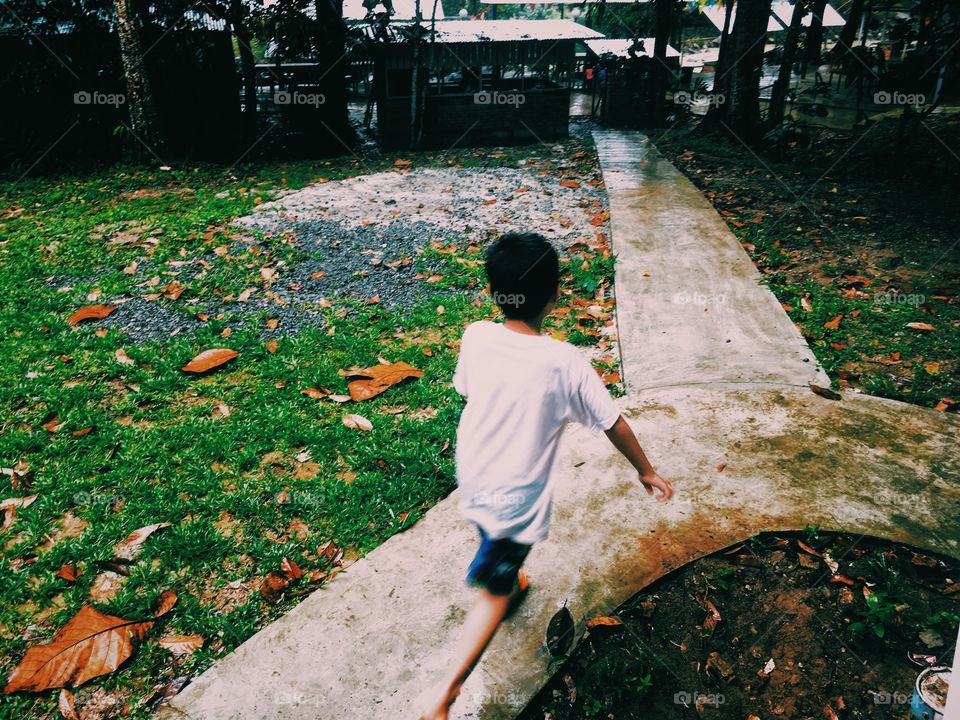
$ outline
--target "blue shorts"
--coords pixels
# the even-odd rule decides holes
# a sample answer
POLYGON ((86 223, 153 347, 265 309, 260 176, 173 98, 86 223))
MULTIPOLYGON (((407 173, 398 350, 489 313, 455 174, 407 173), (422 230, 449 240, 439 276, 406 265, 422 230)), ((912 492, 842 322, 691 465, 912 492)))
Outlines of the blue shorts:
POLYGON ((480 546, 467 572, 466 580, 469 585, 482 587, 495 595, 509 595, 513 590, 521 567, 532 546, 518 543, 508 538, 498 539, 491 539, 483 529, 478 526, 481 540, 480 546))

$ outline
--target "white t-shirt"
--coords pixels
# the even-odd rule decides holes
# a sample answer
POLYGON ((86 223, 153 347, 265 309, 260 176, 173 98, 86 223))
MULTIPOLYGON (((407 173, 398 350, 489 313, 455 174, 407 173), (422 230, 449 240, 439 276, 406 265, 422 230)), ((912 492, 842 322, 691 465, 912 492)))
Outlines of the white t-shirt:
POLYGON ((509 329, 500 323, 481 321, 469 325, 462 336, 459 358, 453 382, 457 391, 468 399, 457 430, 456 460, 461 512, 468 519, 477 523, 492 539, 507 538, 527 545, 547 539, 551 511, 552 489, 551 475, 562 430, 572 420, 594 431, 609 431, 621 414, 593 367, 575 347, 547 336, 524 335, 509 329))

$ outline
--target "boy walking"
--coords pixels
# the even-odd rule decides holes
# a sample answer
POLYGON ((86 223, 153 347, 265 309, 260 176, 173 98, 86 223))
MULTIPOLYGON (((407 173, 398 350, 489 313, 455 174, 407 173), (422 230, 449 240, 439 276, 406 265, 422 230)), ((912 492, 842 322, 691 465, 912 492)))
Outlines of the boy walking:
POLYGON ((547 539, 551 511, 553 466, 562 432, 567 422, 577 422, 595 431, 602 431, 638 471, 641 485, 661 502, 673 496, 672 484, 657 474, 590 363, 573 346, 541 334, 541 324, 557 303, 559 291, 559 263, 557 253, 546 239, 536 234, 510 234, 502 236, 487 252, 486 271, 491 294, 506 318, 502 324, 484 321, 471 324, 463 334, 453 386, 468 400, 457 431, 456 462, 462 515, 477 526, 481 545, 467 572, 467 583, 479 587, 479 599, 466 617, 449 671, 428 699, 420 720, 445 720, 456 695, 502 621, 524 595, 529 586, 522 565, 533 544, 547 539))

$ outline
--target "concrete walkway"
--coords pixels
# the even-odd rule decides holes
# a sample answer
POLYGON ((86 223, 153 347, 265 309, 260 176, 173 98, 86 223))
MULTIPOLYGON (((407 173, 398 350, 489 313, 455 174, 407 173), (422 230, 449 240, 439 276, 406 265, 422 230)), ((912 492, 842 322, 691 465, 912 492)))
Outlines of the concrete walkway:
MULTIPOLYGON (((543 645, 550 617, 565 603, 581 629, 588 618, 609 613, 636 592, 676 567, 762 531, 800 529, 807 525, 884 537, 960 558, 960 418, 890 401, 849 393, 840 402, 822 399, 807 388, 808 382, 829 383, 806 345, 733 236, 696 188, 634 133, 598 132, 595 136, 610 199, 617 272, 618 321, 628 393, 621 405, 655 465, 677 483, 674 502, 657 505, 640 489, 629 466, 613 454, 604 437, 571 427, 563 444, 551 539, 531 552, 527 565, 534 586, 517 615, 502 627, 456 703, 452 717, 506 720, 520 710, 556 669, 543 645)), ((461 579, 477 542, 457 514, 454 495, 441 502, 411 529, 389 540, 195 680, 160 714, 168 719, 290 718, 414 720, 414 698, 444 670, 461 621, 472 600, 461 579)))

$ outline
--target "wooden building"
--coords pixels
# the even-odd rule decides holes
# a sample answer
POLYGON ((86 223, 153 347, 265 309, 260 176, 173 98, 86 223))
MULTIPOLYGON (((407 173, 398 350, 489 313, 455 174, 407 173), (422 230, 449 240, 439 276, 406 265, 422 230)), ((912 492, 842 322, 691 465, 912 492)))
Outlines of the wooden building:
POLYGON ((423 24, 426 34, 417 44, 410 40, 411 24, 390 23, 388 40, 377 44, 374 89, 380 145, 388 150, 411 147, 413 109, 414 45, 418 46, 420 58, 419 86, 422 92, 420 146, 440 148, 461 145, 508 145, 557 139, 567 136, 576 43, 603 35, 569 20, 513 20, 479 21, 445 20, 423 24))
MULTIPOLYGON (((605 126, 616 127, 642 126, 650 119, 649 112, 652 105, 652 74, 656 61, 654 57, 655 38, 621 39, 604 39, 586 40, 592 78, 588 88, 593 94, 593 113, 605 126)), ((668 44, 665 61, 671 74, 678 74, 680 65, 680 52, 668 44)))

